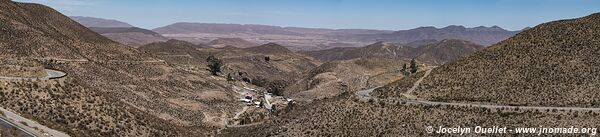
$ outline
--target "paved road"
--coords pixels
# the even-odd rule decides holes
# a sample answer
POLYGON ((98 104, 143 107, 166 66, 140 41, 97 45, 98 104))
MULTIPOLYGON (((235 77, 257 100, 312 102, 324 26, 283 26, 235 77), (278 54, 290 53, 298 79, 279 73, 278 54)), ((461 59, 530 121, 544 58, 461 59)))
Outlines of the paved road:
POLYGON ((0 117, 0 128, 4 128, 8 129, 15 128, 19 131, 18 132, 17 134, 24 137, 37 137, 36 135, 20 127, 15 125, 15 124, 10 122, 10 121, 5 119, 2 117, 0 117))
POLYGON ((67 75, 65 72, 63 72, 56 70, 49 69, 45 69, 45 70, 47 73, 48 75, 43 79, 50 79, 61 78, 67 75))
POLYGON ((16 127, 20 130, 24 132, 25 132, 31 136, 39 136, 60 137, 68 137, 70 136, 60 131, 55 130, 45 126, 37 122, 23 117, 18 114, 5 109, 0 107, 0 112, 1 110, 4 115, 0 117, 5 119, 2 120, 8 120, 13 124, 12 126, 16 127))
POLYGON ((421 105, 432 105, 453 106, 476 107, 492 109, 502 108, 507 109, 531 110, 538 110, 542 111, 549 110, 567 111, 571 110, 574 111, 587 112, 589 111, 600 112, 600 108, 593 108, 571 107, 556 107, 534 106, 518 106, 496 105, 481 104, 467 103, 445 102, 438 102, 423 100, 412 100, 397 98, 390 98, 384 99, 371 96, 370 93, 375 89, 379 87, 363 90, 356 92, 356 95, 364 99, 369 100, 371 99, 379 101, 402 101, 406 104, 421 105))
POLYGON ((0 80, 47 80, 52 79, 61 78, 67 75, 66 73, 56 70, 49 69, 45 69, 45 71, 47 74, 47 76, 40 78, 21 77, 8 77, 0 76, 0 80))
POLYGON ((61 63, 68 63, 66 62, 75 63, 82 63, 89 62, 89 60, 85 59, 69 59, 53 58, 32 58, 39 61, 53 61, 61 63))

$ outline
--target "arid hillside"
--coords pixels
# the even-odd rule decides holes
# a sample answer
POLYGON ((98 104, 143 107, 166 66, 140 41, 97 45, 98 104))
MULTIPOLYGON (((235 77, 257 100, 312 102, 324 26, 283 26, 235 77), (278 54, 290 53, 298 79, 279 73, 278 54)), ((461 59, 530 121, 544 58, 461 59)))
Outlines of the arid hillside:
POLYGON ((224 75, 231 75, 239 79, 265 88, 270 92, 282 92, 285 87, 300 79, 301 76, 310 70, 320 65, 320 62, 309 57, 295 53, 278 44, 273 43, 269 43, 260 46, 247 48, 239 48, 228 46, 223 48, 213 49, 207 48, 199 50, 205 54, 214 55, 224 61, 224 75))
MULTIPOLYGON (((309 104, 285 108, 278 117, 259 125, 236 128, 230 128, 221 132, 220 136, 228 137, 247 136, 445 136, 449 134, 431 134, 427 133, 426 127, 431 126, 454 127, 458 125, 465 127, 476 125, 488 126, 505 125, 510 128, 519 127, 537 127, 541 125, 545 127, 598 127, 599 113, 577 112, 560 112, 550 113, 538 111, 524 111, 514 112, 503 110, 462 107, 407 105, 401 102, 394 102, 360 101, 354 97, 353 90, 339 96, 327 99, 315 101, 309 104)), ((471 135, 502 136, 507 136, 512 134, 475 134, 471 135)), ((513 134, 517 135, 534 136, 538 134, 513 134)))
POLYGON ((158 58, 177 64, 179 66, 185 66, 190 69, 197 70, 203 68, 208 64, 206 61, 209 56, 213 55, 223 61, 223 67, 220 76, 229 76, 233 79, 240 81, 244 81, 259 86, 266 88, 270 92, 282 92, 283 88, 297 81, 306 72, 318 66, 320 62, 308 57, 293 52, 280 45, 274 43, 270 43, 254 47, 246 48, 239 48, 231 46, 226 46, 222 48, 198 48, 193 44, 176 40, 172 40, 165 42, 148 44, 139 48, 142 51, 150 53, 158 58))
POLYGON ((0 71, 0 76, 9 77, 23 77, 30 78, 43 77, 47 75, 44 70, 44 66, 38 62, 29 60, 16 59, 6 58, 0 58, 0 71))
POLYGON ((305 74, 300 80, 286 88, 285 92, 285 96, 293 98, 299 101, 308 101, 331 97, 337 96, 345 91, 354 91, 369 87, 382 86, 386 84, 400 79, 404 76, 401 70, 403 64, 408 64, 409 61, 380 58, 366 58, 362 59, 356 59, 340 61, 334 61, 325 63, 313 69, 305 74))
MULTIPOLYGON (((600 80, 599 66, 600 34, 600 14, 593 14, 582 18, 556 21, 542 24, 521 33, 509 39, 487 48, 470 56, 434 69, 429 77, 425 78, 415 93, 417 97, 429 100, 471 102, 482 102, 495 104, 533 106, 566 106, 589 107, 600 107, 598 84, 600 80)), ((407 91, 397 90, 389 90, 392 88, 383 88, 378 92, 387 92, 396 96, 407 91)))
POLYGON ((224 126, 228 117, 233 117, 235 111, 242 108, 236 101, 239 95, 232 87, 241 83, 229 82, 222 76, 211 76, 204 65, 194 70, 183 67, 110 40, 94 32, 52 9, 42 5, 21 3, 2 0, 0 5, 0 49, 1 67, 14 66, 20 69, 36 66, 55 69, 67 73, 66 77, 48 80, 20 80, 0 79, 0 106, 54 129, 61 131, 73 136, 185 136, 189 135, 208 136, 224 126), (25 61, 14 62, 3 61, 5 59, 16 59, 25 61))
POLYGON ((448 39, 450 40, 434 41, 419 41, 407 44, 393 44, 380 42, 363 47, 357 47, 335 48, 318 51, 303 51, 302 53, 324 61, 345 60, 361 58, 370 58, 374 57, 381 58, 405 60, 409 60, 414 58, 426 63, 435 64, 443 64, 471 54, 483 48, 484 47, 464 40, 448 39))
POLYGON ((434 64, 444 64, 459 59, 463 57, 468 56, 484 48, 483 46, 472 43, 468 41, 451 39, 449 40, 444 40, 434 43, 418 47, 416 49, 417 54, 416 59, 427 63, 434 64))
POLYGON ((1 51, 3 56, 32 57, 51 57, 69 59, 78 59, 85 58, 91 60, 97 60, 120 59, 124 58, 141 60, 149 58, 136 53, 135 50, 123 46, 93 32, 65 16, 43 5, 14 3, 8 1, 4 1, 0 8, 3 12, 0 13, 1 27, 0 39, 3 43, 0 43, 0 48, 5 49, 1 51))
MULTIPOLYGON (((599 75, 595 73, 598 65, 596 53, 599 49, 600 13, 581 18, 545 23, 521 33, 505 41, 468 56, 435 68, 431 71, 421 71, 377 89, 370 95, 363 96, 360 92, 370 90, 345 90, 336 96, 314 101, 310 103, 286 108, 276 118, 258 125, 236 128, 230 128, 221 132, 220 136, 444 136, 449 134, 438 134, 428 133, 427 127, 457 127, 505 125, 509 128, 520 127, 595 127, 600 126, 596 121, 599 117, 596 85, 599 75), (417 100, 401 95, 416 86, 414 93, 417 100), (481 104, 489 104, 502 107, 486 107, 481 104), (575 106, 566 109, 558 110, 561 106, 575 106), (449 102, 451 103, 423 103, 432 102, 449 102), (538 106, 550 106, 546 108, 538 106)), ((476 134, 474 135, 495 136, 520 135, 528 136, 534 134, 476 134)), ((583 136, 596 134, 578 134, 583 136)))
POLYGON ((302 51, 301 53, 305 54, 320 60, 326 61, 343 60, 347 60, 359 58, 365 58, 374 57, 394 59, 409 59, 417 53, 413 52, 410 52, 414 50, 414 47, 400 46, 390 43, 378 42, 373 44, 362 47, 354 47, 334 48, 325 50, 317 51, 302 51))

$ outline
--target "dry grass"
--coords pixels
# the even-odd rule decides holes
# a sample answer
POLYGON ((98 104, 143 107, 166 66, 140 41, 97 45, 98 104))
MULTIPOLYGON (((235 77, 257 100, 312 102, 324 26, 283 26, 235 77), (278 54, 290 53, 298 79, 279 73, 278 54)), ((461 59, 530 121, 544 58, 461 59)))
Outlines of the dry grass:
MULTIPOLYGON (((600 14, 596 14, 584 18, 551 22, 543 24, 519 34, 473 55, 437 68, 433 70, 431 75, 424 80, 415 92, 418 97, 429 100, 477 102, 487 102, 496 104, 536 106, 566 106, 589 107, 600 107, 600 94, 599 90, 600 76, 600 71, 593 71, 600 69, 600 57, 597 53, 600 48, 600 14)), ((398 88, 387 88, 396 92, 403 92, 398 88)), ((405 87, 400 84, 396 87, 405 87)))
POLYGON ((600 114, 596 113, 572 113, 562 114, 556 113, 552 114, 528 111, 526 112, 502 112, 485 109, 460 107, 422 106, 418 106, 404 105, 400 103, 381 103, 377 102, 365 103, 353 99, 353 94, 346 94, 339 97, 317 101, 310 104, 297 107, 288 113, 286 113, 264 124, 251 127, 229 129, 222 132, 222 136, 429 136, 424 127, 431 126, 457 127, 491 126, 526 127, 538 127, 541 125, 545 127, 598 127, 600 124, 594 121, 600 120, 600 114))

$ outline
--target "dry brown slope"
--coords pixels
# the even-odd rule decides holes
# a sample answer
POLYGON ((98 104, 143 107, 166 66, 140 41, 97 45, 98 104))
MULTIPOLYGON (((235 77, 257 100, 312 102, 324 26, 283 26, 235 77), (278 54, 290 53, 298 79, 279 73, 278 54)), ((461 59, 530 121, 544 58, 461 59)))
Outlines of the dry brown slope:
POLYGON ((431 64, 443 64, 471 54, 483 48, 483 46, 472 43, 468 41, 453 39, 447 39, 439 41, 422 41, 405 44, 395 44, 379 42, 363 47, 356 47, 336 48, 318 51, 304 51, 302 53, 324 61, 346 60, 360 58, 372 58, 370 57, 383 58, 405 60, 415 58, 423 62, 431 64))
POLYGON ((303 76, 301 80, 286 88, 285 95, 296 100, 312 100, 336 96, 347 90, 359 90, 367 87, 382 86, 382 85, 399 79, 403 77, 403 75, 400 71, 402 64, 408 62, 408 61, 379 58, 365 58, 361 59, 356 59, 341 61, 334 61, 325 63, 313 69, 303 76))
POLYGON ((1 40, 0 47, 7 50, 2 50, 2 55, 9 56, 34 57, 78 58, 87 58, 92 60, 103 59, 116 59, 120 58, 143 59, 144 57, 137 54, 131 49, 120 45, 91 31, 74 21, 54 10, 45 6, 36 4, 28 4, 16 3, 5 1, 0 7, 3 12, 0 13, 1 28, 0 39, 1 40))
POLYGON ((414 57, 418 60, 423 61, 427 63, 434 64, 444 64, 461 58, 472 54, 484 48, 483 46, 472 43, 468 41, 453 39, 446 39, 435 43, 421 46, 416 49, 416 52, 418 52, 418 56, 414 57))
POLYGON ((214 55, 223 60, 225 64, 224 69, 224 75, 230 74, 236 76, 238 75, 234 73, 242 74, 238 78, 246 81, 255 85, 267 88, 271 92, 280 92, 287 86, 300 79, 300 78, 305 72, 318 66, 321 63, 309 57, 292 52, 280 45, 272 43, 250 48, 237 48, 229 46, 224 48, 214 49, 205 48, 198 50, 207 55, 214 55))
POLYGON ((3 57, 18 57, 22 59, 33 60, 37 58, 84 59, 88 62, 66 62, 62 63, 50 60, 41 61, 45 67, 54 68, 68 73, 67 77, 59 80, 3 82, 0 88, 2 100, 0 105, 44 124, 52 128, 60 130, 75 136, 182 136, 192 134, 201 136, 211 134, 213 130, 219 127, 219 119, 211 118, 231 115, 237 106, 234 99, 234 94, 223 78, 210 78, 209 73, 203 70, 184 70, 170 64, 159 61, 149 55, 112 41, 99 35, 52 9, 43 5, 18 3, 7 1, 0 1, 0 32, 0 53, 3 57))
POLYGON ((423 82, 416 92, 418 97, 430 100, 439 100, 487 102, 497 104, 540 106, 563 106, 596 107, 600 106, 599 92, 600 74, 598 70, 600 65, 600 36, 600 13, 581 18, 557 21, 542 24, 521 33, 473 55, 437 68, 423 82))
MULTIPOLYGON (((421 106, 407 105, 400 103, 367 103, 358 101, 352 97, 355 93, 350 92, 333 98, 315 101, 310 104, 283 109, 282 115, 260 125, 241 128, 233 128, 223 131, 220 136, 361 136, 446 136, 449 134, 431 134, 427 133, 426 127, 431 126, 454 127, 458 126, 465 127, 473 127, 477 126, 490 127, 498 125, 507 126, 508 128, 523 127, 539 127, 540 125, 544 127, 595 127, 600 126, 596 121, 600 118, 598 113, 553 113, 524 111, 518 112, 499 112, 495 110, 491 110, 476 108, 432 106, 421 106)), ((476 134, 474 132, 464 135, 483 136, 504 136, 508 135, 519 136, 529 136, 538 134, 476 134)), ((578 136, 586 136, 583 134, 575 134, 578 136)), ((557 135, 555 134, 541 134, 544 135, 557 135)))

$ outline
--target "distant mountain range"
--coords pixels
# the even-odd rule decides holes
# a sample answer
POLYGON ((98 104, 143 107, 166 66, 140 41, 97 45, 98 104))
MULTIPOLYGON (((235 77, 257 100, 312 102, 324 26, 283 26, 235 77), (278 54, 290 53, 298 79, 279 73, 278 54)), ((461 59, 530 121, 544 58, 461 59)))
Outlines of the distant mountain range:
MULTIPOLYGON (((432 40, 457 39, 470 41, 476 44, 488 46, 508 38, 520 32, 521 31, 509 31, 497 26, 487 27, 482 26, 478 27, 470 28, 454 25, 442 28, 428 27, 421 27, 413 29, 396 31, 388 30, 358 29, 337 29, 317 28, 285 27, 265 25, 241 24, 199 23, 180 22, 150 30, 144 30, 120 21, 115 20, 87 17, 73 16, 72 18, 87 27, 93 28, 101 34, 121 43, 136 47, 150 43, 172 39, 184 40, 196 44, 202 44, 215 45, 219 47, 225 46, 221 44, 210 44, 214 40, 218 40, 222 38, 237 38, 237 42, 247 41, 251 43, 266 43, 273 42, 281 44, 294 51, 303 50, 319 50, 328 49, 336 47, 358 47, 381 41, 381 42, 400 43, 404 44, 424 40, 432 40), (98 28, 122 28, 120 29, 109 29, 108 33, 105 29, 98 28)), ((250 44, 246 43, 245 45, 236 45, 241 47, 256 46, 259 44, 250 44)))
POLYGON ((471 54, 485 47, 465 40, 448 39, 439 41, 431 40, 416 41, 416 42, 405 44, 393 44, 380 42, 363 47, 355 47, 335 48, 318 51, 304 51, 302 53, 324 61, 347 60, 361 58, 382 58, 402 60, 409 60, 414 58, 423 62, 434 64, 443 64, 471 54))
POLYGON ((481 27, 468 28, 461 26, 452 25, 444 28, 424 27, 408 30, 393 31, 388 30, 350 29, 333 29, 313 28, 285 27, 261 25, 226 24, 204 23, 175 23, 167 26, 154 29, 153 30, 168 37, 190 41, 196 43, 204 43, 217 38, 226 37, 232 37, 241 38, 256 43, 278 42, 293 50, 317 50, 328 49, 334 47, 357 47, 380 41, 384 42, 401 43, 409 43, 417 41, 426 40, 459 39, 470 41, 476 44, 487 46, 508 38, 520 32, 506 30, 497 26, 488 27, 480 26, 481 27))
POLYGON ((384 30, 350 29, 335 29, 313 28, 290 27, 286 27, 263 25, 239 24, 227 24, 205 23, 191 23, 181 22, 154 29, 152 30, 168 37, 188 41, 195 43, 206 43, 219 38, 240 38, 255 43, 266 43, 273 42, 281 44, 292 50, 316 50, 339 46, 348 46, 353 47, 362 46, 372 42, 346 42, 333 39, 336 37, 342 35, 375 34, 390 33, 394 31, 384 30))
POLYGON ((484 45, 491 45, 508 38, 522 31, 509 31, 504 29, 497 26, 487 27, 482 26, 478 27, 471 28, 467 28, 463 26, 452 25, 447 27, 442 28, 428 27, 421 27, 413 29, 397 31, 393 33, 383 34, 376 34, 360 35, 341 37, 341 39, 352 40, 358 39, 364 41, 383 41, 387 42, 408 43, 421 40, 430 39, 436 40, 451 39, 458 39, 470 41, 477 44, 484 45))
POLYGON ((229 24, 207 23, 195 23, 179 22, 181 23, 176 23, 162 27, 157 28, 152 30, 159 33, 164 34, 187 34, 202 33, 225 34, 236 34, 240 33, 247 34, 263 34, 282 35, 301 36, 309 34, 328 34, 332 35, 339 34, 371 34, 390 33, 394 31, 386 30, 380 30, 358 29, 336 29, 314 28, 289 27, 285 27, 265 25, 241 24, 229 24))

